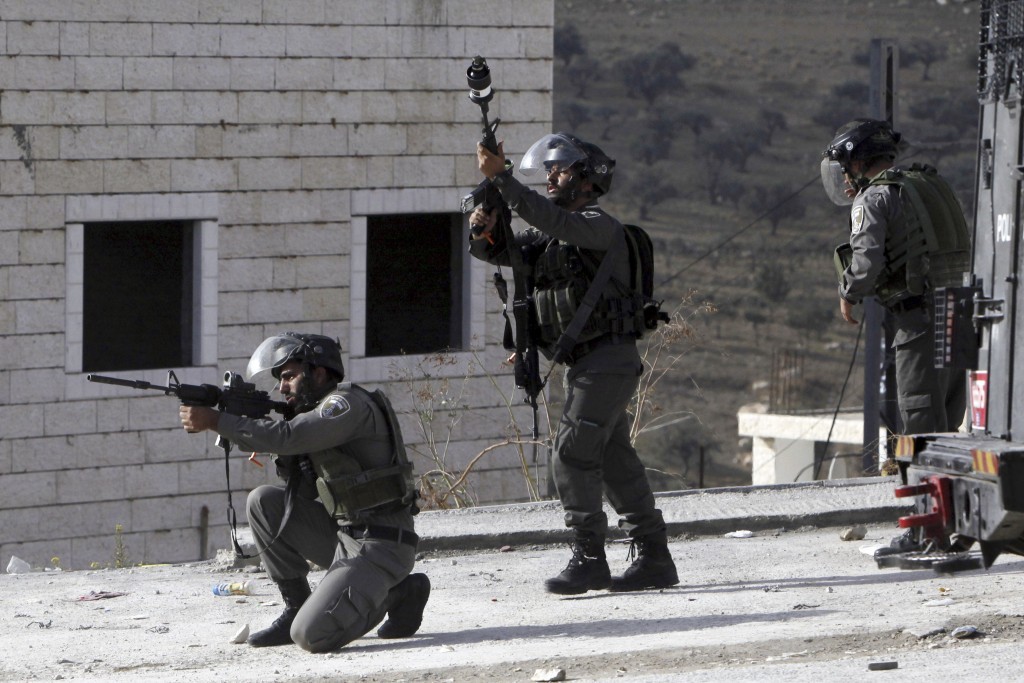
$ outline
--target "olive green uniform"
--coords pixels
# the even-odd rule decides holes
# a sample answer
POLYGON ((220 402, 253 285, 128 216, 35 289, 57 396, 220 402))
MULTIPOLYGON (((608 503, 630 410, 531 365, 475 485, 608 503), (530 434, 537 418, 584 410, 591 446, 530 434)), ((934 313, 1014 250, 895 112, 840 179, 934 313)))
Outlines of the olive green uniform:
MULTIPOLYGON (((965 373, 960 370, 934 368, 934 334, 932 320, 931 288, 923 281, 918 293, 907 291, 903 297, 888 304, 895 327, 894 339, 896 380, 899 410, 906 434, 957 431, 964 418, 967 398, 965 373)), ((870 185, 857 195, 851 209, 851 232, 852 262, 842 275, 838 295, 854 305, 874 294, 886 261, 886 239, 889 231, 902 221, 904 209, 897 185, 870 185)))
MULTIPOLYGON (((321 652, 337 649, 368 632, 385 617, 387 593, 411 572, 415 560, 416 538, 410 509, 376 514, 355 526, 342 526, 347 520, 335 521, 318 499, 312 477, 305 477, 297 467, 291 467, 292 476, 304 477, 283 530, 275 540, 286 505, 286 487, 266 485, 253 489, 247 500, 247 515, 268 574, 276 581, 305 578, 309 571, 307 560, 329 571, 300 609, 291 627, 292 640, 308 651, 321 652)), ((285 470, 294 464, 305 455, 318 474, 326 467, 354 472, 385 468, 392 464, 393 452, 387 417, 365 391, 340 386, 322 399, 316 408, 286 421, 257 420, 221 413, 216 431, 244 450, 276 453, 285 470)))
MULTIPOLYGON (((661 511, 656 506, 644 467, 630 441, 630 417, 626 410, 643 370, 634 335, 597 332, 582 334, 570 357, 564 380, 565 402, 555 435, 553 464, 555 484, 565 513, 565 524, 576 532, 604 538, 609 524, 602 505, 603 492, 620 517, 619 526, 631 537, 665 537, 666 528, 661 511)), ((525 186, 508 173, 495 177, 494 184, 517 215, 532 227, 515 235, 516 246, 522 249, 527 267, 532 269, 545 252, 567 244, 578 248, 586 262, 599 263, 623 226, 595 204, 570 212, 525 186)), ((471 240, 470 254, 491 263, 509 265, 502 241, 471 240)), ((622 283, 630 283, 630 260, 624 257, 619 260, 602 295, 612 298, 624 295, 622 283)), ((543 349, 549 357, 553 349, 543 349)))

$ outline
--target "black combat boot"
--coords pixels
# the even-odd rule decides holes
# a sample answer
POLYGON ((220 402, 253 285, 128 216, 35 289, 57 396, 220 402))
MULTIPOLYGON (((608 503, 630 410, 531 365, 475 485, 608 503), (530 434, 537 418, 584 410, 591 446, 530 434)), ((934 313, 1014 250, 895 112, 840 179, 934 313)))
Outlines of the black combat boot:
POLYGON ((883 557, 910 552, 918 552, 925 549, 925 544, 921 542, 919 530, 915 528, 908 528, 903 534, 893 537, 890 542, 890 546, 879 548, 875 551, 873 557, 877 559, 883 557))
POLYGON ((627 560, 634 560, 621 577, 612 578, 610 590, 614 592, 621 592, 670 587, 679 583, 677 571, 664 537, 652 536, 642 536, 631 539, 627 560))
POLYGON ((565 569, 556 577, 546 580, 545 587, 548 592, 561 595, 575 595, 584 593, 590 590, 599 590, 608 588, 611 584, 611 577, 605 554, 603 538, 595 536, 577 536, 570 544, 573 554, 565 569))
POLYGON ((268 628, 255 632, 248 637, 247 641, 250 646, 257 647, 265 647, 286 645, 294 642, 290 634, 290 628, 301 606, 311 594, 308 581, 304 578, 276 581, 285 604, 285 610, 268 628))
POLYGON ((388 597, 388 619, 377 631, 378 637, 384 639, 404 638, 410 637, 416 633, 421 625, 423 613, 430 594, 431 584, 428 577, 420 572, 410 575, 390 590, 388 597))

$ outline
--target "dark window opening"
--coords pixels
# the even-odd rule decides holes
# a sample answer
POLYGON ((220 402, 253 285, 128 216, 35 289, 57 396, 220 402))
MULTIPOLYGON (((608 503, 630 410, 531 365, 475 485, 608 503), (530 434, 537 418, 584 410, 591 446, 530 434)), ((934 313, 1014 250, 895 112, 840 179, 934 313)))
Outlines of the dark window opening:
POLYGON ((172 368, 193 365, 193 322, 195 318, 193 300, 194 262, 193 249, 194 232, 193 223, 184 221, 89 223, 84 226, 83 345, 82 370, 86 372, 172 368))
POLYGON ((462 269, 464 245, 461 239, 462 219, 460 214, 407 214, 367 216, 367 286, 365 347, 367 356, 418 354, 460 349, 463 343, 462 307, 462 269))

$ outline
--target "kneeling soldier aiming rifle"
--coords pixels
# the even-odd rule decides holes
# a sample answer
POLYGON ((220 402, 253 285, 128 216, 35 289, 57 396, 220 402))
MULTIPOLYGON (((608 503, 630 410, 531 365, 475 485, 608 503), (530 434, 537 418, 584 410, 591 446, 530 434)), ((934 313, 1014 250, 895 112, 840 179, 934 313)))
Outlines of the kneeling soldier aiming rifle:
POLYGON ((279 474, 286 480, 286 486, 262 485, 249 493, 246 513, 265 569, 279 587, 286 608, 270 627, 252 634, 247 641, 255 648, 295 643, 309 652, 330 652, 360 637, 388 617, 376 632, 379 638, 406 638, 417 632, 431 590, 426 574, 412 574, 418 538, 413 524, 417 494, 396 418, 385 395, 353 385, 341 386, 344 374, 339 343, 327 336, 289 332, 264 339, 249 361, 245 375, 252 382, 274 381, 286 401, 274 402, 248 384, 250 398, 262 399, 261 413, 214 409, 219 404, 217 387, 156 387, 127 383, 136 388, 155 388, 183 398, 179 418, 189 433, 211 430, 245 450, 274 453, 279 474), (309 561, 328 570, 314 592, 308 583, 309 561), (287 415, 283 421, 264 418, 272 408, 287 415))

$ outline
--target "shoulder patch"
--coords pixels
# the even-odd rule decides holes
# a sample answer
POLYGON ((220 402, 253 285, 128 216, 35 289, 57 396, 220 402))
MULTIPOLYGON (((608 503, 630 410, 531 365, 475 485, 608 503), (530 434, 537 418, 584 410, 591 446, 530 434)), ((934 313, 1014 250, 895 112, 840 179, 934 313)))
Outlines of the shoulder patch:
POLYGON ((596 211, 582 211, 580 214, 586 218, 599 218, 602 214, 596 211))
POLYGON ((319 411, 320 417, 329 419, 342 416, 350 410, 350 405, 344 397, 339 395, 332 395, 325 400, 320 406, 319 411))
POLYGON ((859 232, 863 227, 865 216, 864 205, 858 204, 852 208, 851 215, 851 231, 855 234, 859 232))

